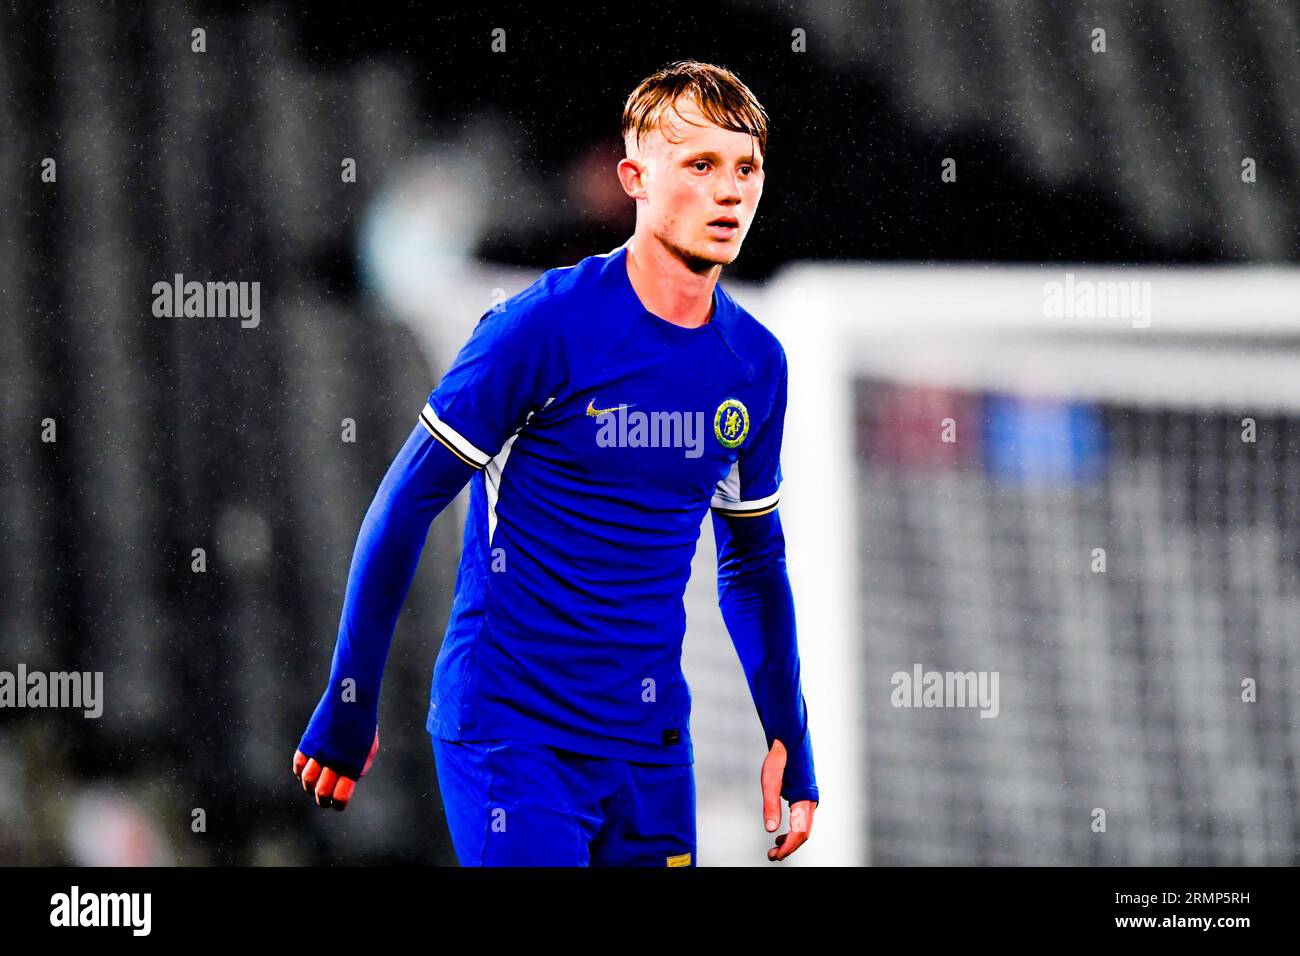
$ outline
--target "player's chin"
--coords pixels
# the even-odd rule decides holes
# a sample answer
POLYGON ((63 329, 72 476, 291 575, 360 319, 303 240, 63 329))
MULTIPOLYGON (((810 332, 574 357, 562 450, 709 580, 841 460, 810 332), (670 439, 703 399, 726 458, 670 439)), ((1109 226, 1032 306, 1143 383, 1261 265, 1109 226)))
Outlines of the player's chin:
POLYGON ((699 258, 711 263, 721 265, 728 265, 735 261, 739 254, 742 242, 737 238, 728 240, 709 239, 699 247, 698 254, 699 258))

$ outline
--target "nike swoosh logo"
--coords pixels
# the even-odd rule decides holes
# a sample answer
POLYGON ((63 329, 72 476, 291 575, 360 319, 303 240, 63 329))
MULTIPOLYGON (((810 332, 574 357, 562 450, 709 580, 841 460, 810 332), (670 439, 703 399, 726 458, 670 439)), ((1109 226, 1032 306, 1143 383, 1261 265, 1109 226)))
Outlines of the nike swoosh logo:
POLYGON ((593 417, 597 417, 602 415, 609 414, 622 409, 632 407, 632 405, 626 404, 622 404, 607 408, 597 409, 594 405, 594 399, 592 399, 586 408, 586 415, 593 417))

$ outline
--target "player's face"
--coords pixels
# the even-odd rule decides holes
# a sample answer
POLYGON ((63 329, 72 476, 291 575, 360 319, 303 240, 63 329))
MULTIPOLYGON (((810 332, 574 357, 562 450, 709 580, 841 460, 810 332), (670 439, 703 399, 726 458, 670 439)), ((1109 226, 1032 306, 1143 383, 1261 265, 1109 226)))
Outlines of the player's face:
POLYGON ((643 158, 646 165, 644 211, 652 234, 694 267, 730 264, 736 259, 756 212, 764 183, 763 159, 754 136, 718 127, 702 115, 692 103, 679 102, 680 112, 668 110, 661 128, 653 132, 643 158))

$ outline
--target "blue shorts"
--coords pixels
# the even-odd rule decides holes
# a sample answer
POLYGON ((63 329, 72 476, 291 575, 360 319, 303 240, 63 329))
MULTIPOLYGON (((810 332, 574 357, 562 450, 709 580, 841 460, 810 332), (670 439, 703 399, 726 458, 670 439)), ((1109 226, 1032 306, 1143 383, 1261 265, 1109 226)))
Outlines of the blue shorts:
POLYGON ((450 741, 433 736, 433 747, 441 795, 457 857, 462 866, 696 866, 695 787, 693 765, 654 765, 582 754, 538 743, 500 740, 473 742, 450 741))

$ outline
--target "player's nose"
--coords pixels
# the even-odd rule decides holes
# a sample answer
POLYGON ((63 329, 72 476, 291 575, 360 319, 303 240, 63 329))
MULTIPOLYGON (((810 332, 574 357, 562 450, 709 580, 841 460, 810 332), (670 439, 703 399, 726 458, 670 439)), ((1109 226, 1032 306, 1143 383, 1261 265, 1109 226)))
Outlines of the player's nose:
POLYGON ((733 171, 724 173, 717 179, 718 183, 714 200, 723 205, 736 205, 742 201, 742 195, 737 174, 733 171))

